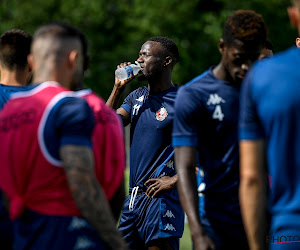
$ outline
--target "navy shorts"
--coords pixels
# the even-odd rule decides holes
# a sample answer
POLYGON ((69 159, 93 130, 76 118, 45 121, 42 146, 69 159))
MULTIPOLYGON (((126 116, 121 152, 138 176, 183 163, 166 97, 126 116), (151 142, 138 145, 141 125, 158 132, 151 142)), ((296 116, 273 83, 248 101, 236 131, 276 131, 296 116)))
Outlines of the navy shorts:
POLYGON ((24 249, 37 249, 46 250, 50 249, 61 250, 82 250, 87 249, 91 250, 102 249, 106 249, 103 241, 94 229, 89 225, 85 219, 72 216, 49 216, 43 215, 27 210, 21 217, 14 222, 15 239, 13 248, 17 250, 24 249))
MULTIPOLYGON (((182 236, 184 228, 184 213, 179 201, 179 199, 172 199, 173 195, 168 196, 169 191, 165 195, 161 195, 157 198, 148 197, 144 192, 138 192, 135 198, 131 210, 129 207, 131 195, 128 195, 125 200, 123 209, 119 225, 119 229, 131 249, 144 249, 152 244, 155 240, 167 239, 172 247, 175 249, 179 249, 179 240, 182 236)), ((178 192, 174 189, 169 192, 178 192)))

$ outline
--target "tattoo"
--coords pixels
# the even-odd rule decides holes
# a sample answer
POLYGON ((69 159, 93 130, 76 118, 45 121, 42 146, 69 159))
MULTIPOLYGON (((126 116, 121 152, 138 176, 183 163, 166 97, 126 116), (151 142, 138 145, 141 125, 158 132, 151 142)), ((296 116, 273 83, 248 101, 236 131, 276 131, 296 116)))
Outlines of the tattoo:
POLYGON ((95 177, 93 167, 93 157, 92 150, 86 147, 71 145, 67 145, 60 148, 60 153, 69 184, 69 186, 75 202, 82 214, 100 235, 110 249, 126 249, 126 245, 122 238, 120 233, 116 228, 116 222, 114 221, 112 213, 109 207, 104 194, 95 177))

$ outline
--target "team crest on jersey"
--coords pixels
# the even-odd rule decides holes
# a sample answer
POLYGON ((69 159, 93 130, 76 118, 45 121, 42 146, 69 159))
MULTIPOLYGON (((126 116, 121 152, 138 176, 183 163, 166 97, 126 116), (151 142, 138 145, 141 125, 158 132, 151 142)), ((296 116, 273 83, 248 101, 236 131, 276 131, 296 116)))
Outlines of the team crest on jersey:
POLYGON ((156 113, 156 119, 159 121, 163 121, 168 115, 168 114, 167 110, 163 107, 159 109, 156 113))

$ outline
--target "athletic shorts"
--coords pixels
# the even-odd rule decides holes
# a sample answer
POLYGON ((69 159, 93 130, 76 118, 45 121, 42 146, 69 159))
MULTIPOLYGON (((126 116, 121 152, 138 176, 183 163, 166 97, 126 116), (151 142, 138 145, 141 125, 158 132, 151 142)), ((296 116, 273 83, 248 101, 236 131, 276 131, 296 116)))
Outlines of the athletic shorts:
MULTIPOLYGON (((179 201, 175 199, 167 199, 167 193, 157 198, 148 197, 144 192, 137 192, 135 198, 132 203, 131 195, 128 195, 125 200, 123 209, 119 225, 119 229, 123 235, 123 237, 127 242, 131 250, 132 249, 144 249, 149 246, 151 246, 151 242, 158 240, 167 238, 173 249, 179 249, 179 240, 182 236, 184 228, 184 213, 179 201), (128 206, 131 204, 131 208, 128 206)), ((172 190, 169 192, 177 192, 177 190, 172 190)), ((172 195, 168 197, 173 197, 172 195)))
POLYGON ((106 249, 104 243, 95 230, 89 225, 85 219, 72 216, 48 216, 26 210, 21 217, 14 222, 14 227, 15 239, 13 248, 17 250, 25 249, 58 250, 84 250, 86 249, 91 250, 106 249))

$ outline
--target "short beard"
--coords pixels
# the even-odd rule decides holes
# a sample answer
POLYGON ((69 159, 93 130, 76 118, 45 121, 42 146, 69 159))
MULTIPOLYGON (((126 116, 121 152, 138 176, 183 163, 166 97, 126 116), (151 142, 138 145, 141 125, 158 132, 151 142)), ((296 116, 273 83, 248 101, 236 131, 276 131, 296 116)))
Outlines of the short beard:
POLYGON ((143 73, 138 75, 138 81, 146 81, 150 82, 160 77, 161 73, 161 71, 154 71, 152 72, 147 74, 143 74, 143 73))

